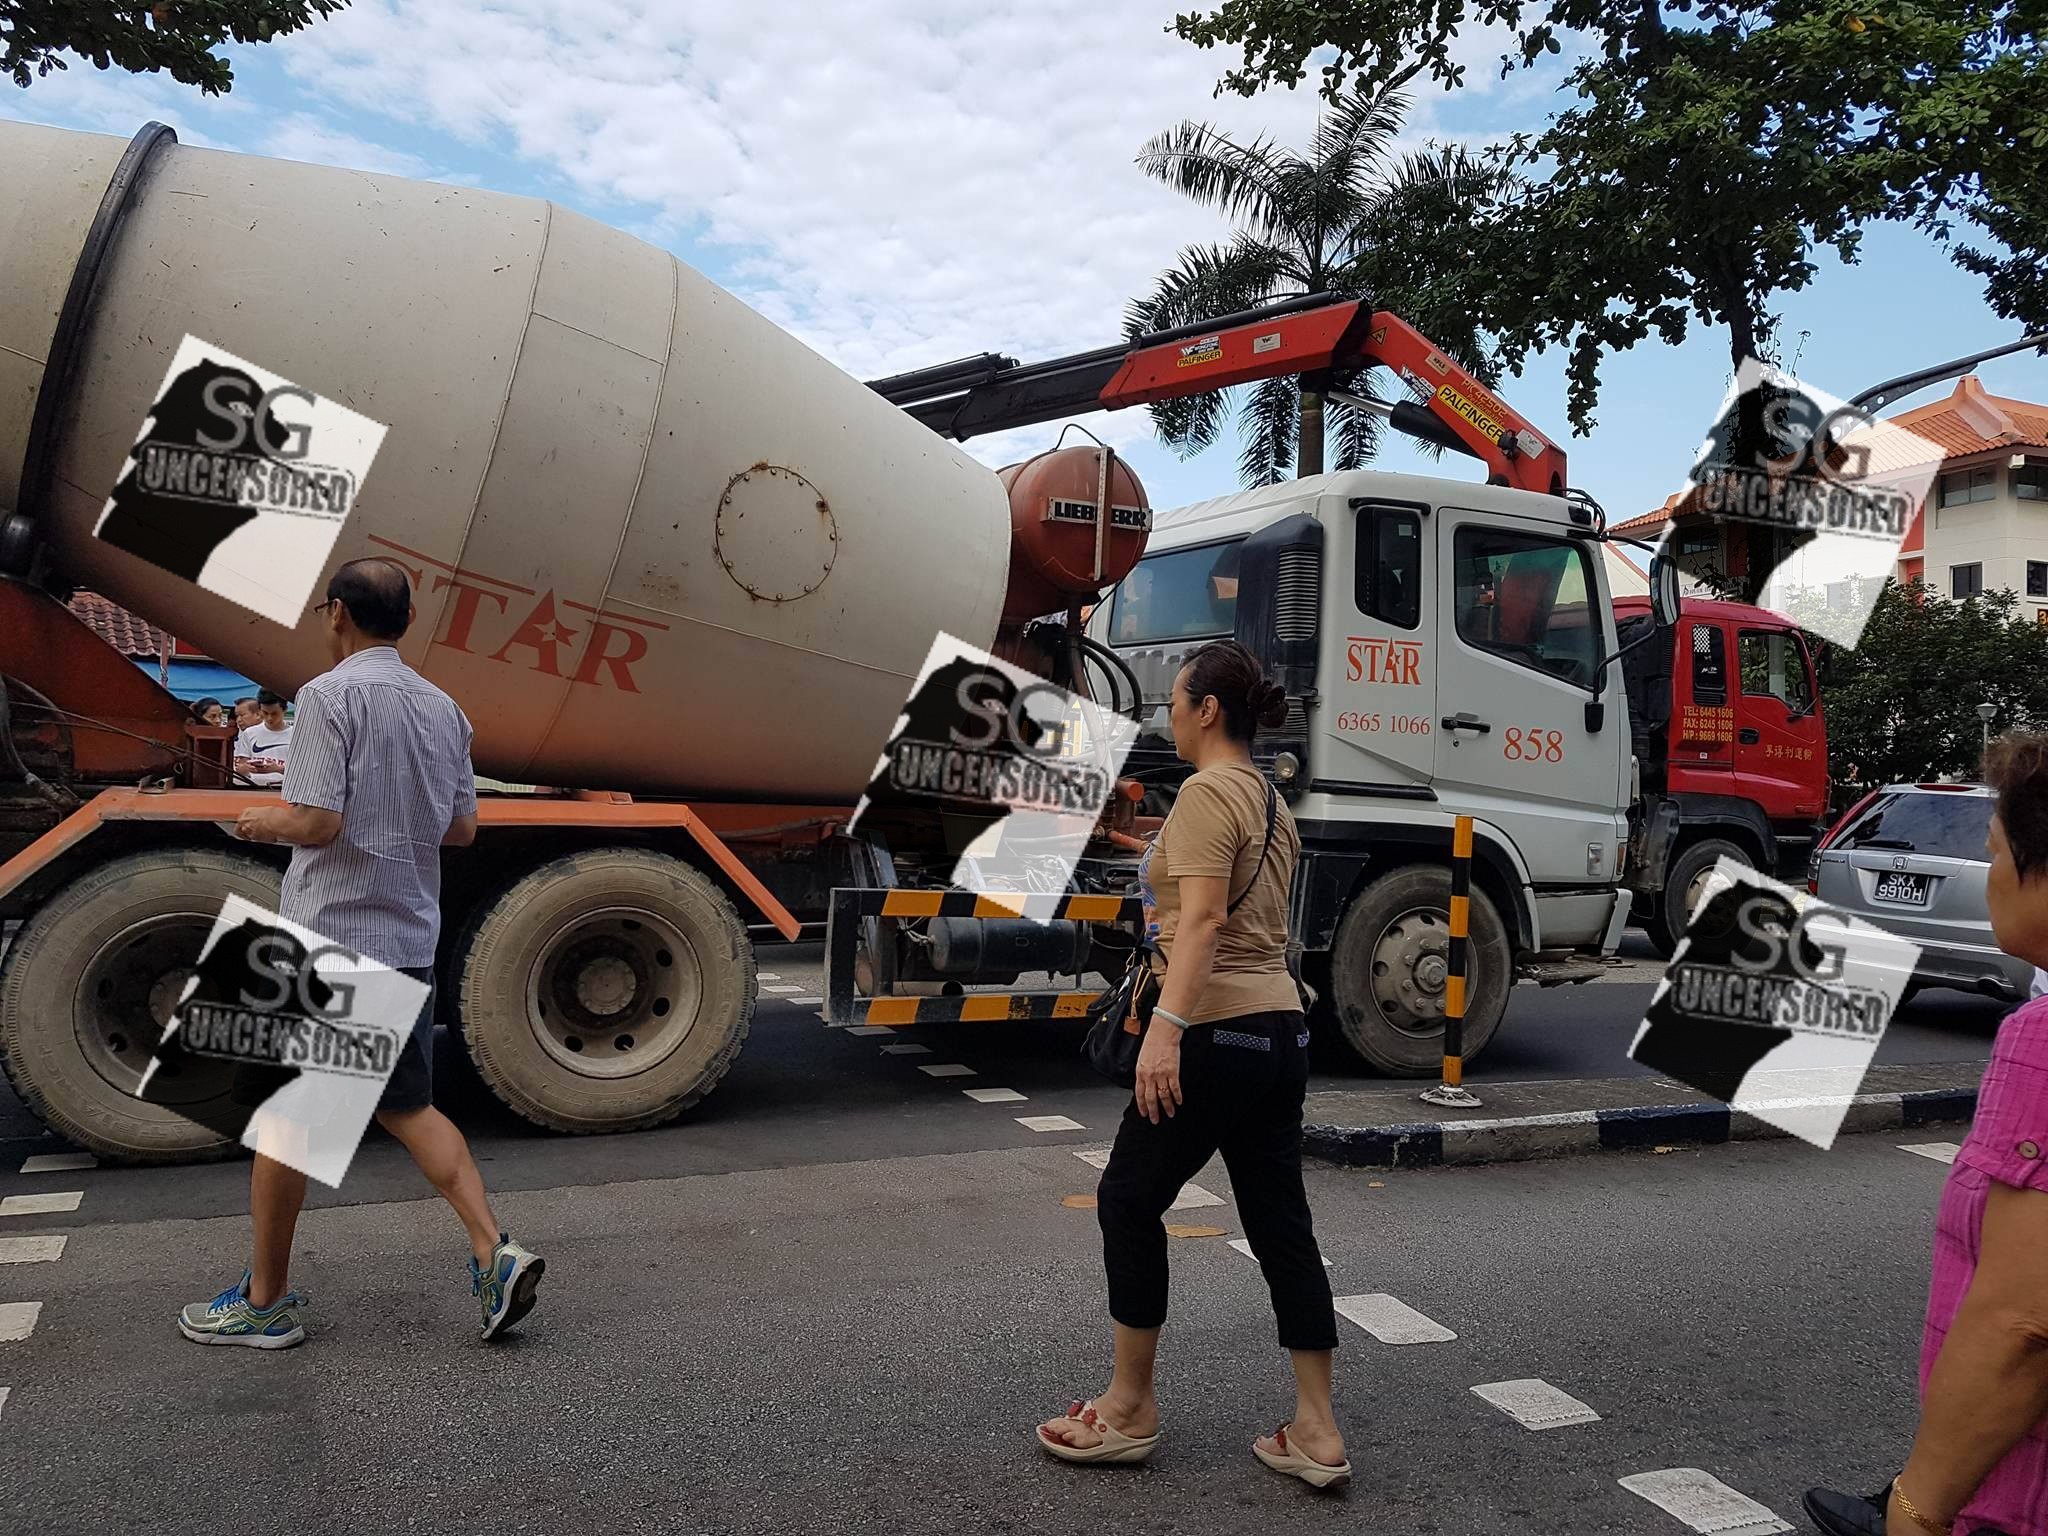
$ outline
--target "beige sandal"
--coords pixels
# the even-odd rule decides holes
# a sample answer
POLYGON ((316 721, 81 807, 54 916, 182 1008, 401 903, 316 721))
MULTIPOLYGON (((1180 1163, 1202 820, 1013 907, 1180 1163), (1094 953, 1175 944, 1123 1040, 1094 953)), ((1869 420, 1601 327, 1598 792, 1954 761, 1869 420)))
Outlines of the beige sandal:
POLYGON ((1050 1434, 1043 1425, 1038 1426, 1037 1434, 1041 1446, 1049 1453, 1063 1460, 1076 1463, 1142 1463, 1150 1457, 1160 1438, 1157 1433, 1147 1437, 1133 1437, 1125 1434, 1102 1418, 1091 1401, 1075 1401, 1066 1415, 1103 1436, 1099 1444, 1086 1447, 1072 1446, 1050 1434))
POLYGON ((1278 1452, 1269 1451, 1262 1441, 1254 1440, 1253 1449, 1260 1461, 1273 1470, 1296 1477, 1318 1489, 1347 1487, 1352 1480, 1352 1469, 1349 1460, 1334 1466, 1318 1462, 1289 1443, 1287 1433, 1290 1426, 1283 1423, 1273 1434, 1278 1452))

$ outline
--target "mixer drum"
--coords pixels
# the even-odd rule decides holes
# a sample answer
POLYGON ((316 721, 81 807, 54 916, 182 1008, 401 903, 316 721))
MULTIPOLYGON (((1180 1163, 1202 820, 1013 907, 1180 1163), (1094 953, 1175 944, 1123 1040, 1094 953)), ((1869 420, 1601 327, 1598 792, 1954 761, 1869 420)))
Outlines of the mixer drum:
MULTIPOLYGON (((265 684, 286 692, 327 666, 317 613, 278 623, 94 535, 95 524, 187 333, 387 427, 315 588, 345 559, 387 555, 414 575, 418 618, 399 650, 469 713, 478 768, 503 780, 747 798, 847 800, 859 793, 938 630, 986 647, 996 636, 1009 562, 1009 510, 994 474, 665 252, 539 199, 162 143, 129 159, 134 183, 107 238, 97 286, 79 320, 78 369, 46 432, 47 495, 18 482, 65 295, 124 149, 122 139, 0 122, 0 173, 11 215, 0 223, 0 510, 18 506, 68 579, 104 593, 265 684)), ((215 554, 260 579, 263 561, 232 533, 215 554)))

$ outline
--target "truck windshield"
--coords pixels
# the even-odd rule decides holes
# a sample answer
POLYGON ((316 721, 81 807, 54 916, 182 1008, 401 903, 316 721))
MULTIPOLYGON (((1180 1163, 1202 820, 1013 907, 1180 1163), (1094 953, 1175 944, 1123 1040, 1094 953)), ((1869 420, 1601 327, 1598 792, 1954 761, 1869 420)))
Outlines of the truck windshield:
POLYGON ((1940 791, 1910 791, 1878 798, 1844 834, 1838 845, 1847 850, 1870 848, 1984 862, 1989 862, 1988 833, 1996 802, 1992 796, 1940 791))
POLYGON ((1598 592, 1583 545, 1480 526, 1458 528, 1455 541, 1457 631, 1465 643, 1588 688, 1597 676, 1602 644, 1598 611, 1589 599, 1598 592))
POLYGON ((1153 555, 1142 560, 1117 588, 1110 629, 1112 645, 1141 645, 1228 635, 1234 630, 1240 540, 1153 555))

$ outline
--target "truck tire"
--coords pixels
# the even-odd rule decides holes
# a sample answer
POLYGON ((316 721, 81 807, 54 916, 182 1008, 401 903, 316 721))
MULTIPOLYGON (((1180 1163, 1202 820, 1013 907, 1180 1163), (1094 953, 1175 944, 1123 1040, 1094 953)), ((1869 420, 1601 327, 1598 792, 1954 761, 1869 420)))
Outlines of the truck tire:
POLYGON ((210 850, 172 848, 112 858, 58 891, 19 931, 0 966, 0 1063, 16 1093, 55 1133, 111 1162, 161 1163, 215 1160, 241 1151, 239 1142, 133 1095, 160 1028, 178 997, 226 895, 235 894, 274 912, 279 894, 279 871, 254 857, 210 850))
POLYGON ((548 1129, 587 1134, 645 1129, 668 1122, 700 1101, 722 1079, 749 1032, 756 994, 754 953, 739 914, 711 879, 677 858, 649 849, 613 848, 579 852, 540 865, 486 905, 468 934, 459 962, 461 1012, 467 1049, 481 1079, 512 1111, 548 1129))
POLYGON ((1755 868, 1754 858, 1738 844, 1719 838, 1708 838, 1682 848, 1670 864, 1666 886, 1658 894, 1654 907, 1645 918, 1644 929, 1653 947, 1666 960, 1674 954, 1699 897, 1704 894, 1707 878, 1721 858, 1726 857, 1746 867, 1755 868))
MULTIPOLYGON (((1339 925, 1331 954, 1332 1005, 1345 1040, 1371 1066, 1391 1076, 1434 1077, 1442 1070, 1444 985, 1448 970, 1450 875, 1447 868, 1411 864, 1380 875, 1355 895, 1339 925)), ((1490 898, 1475 886, 1470 897, 1467 1006, 1463 1027, 1463 1059, 1476 1060, 1503 1017, 1513 982, 1513 951, 1507 930, 1490 898)))

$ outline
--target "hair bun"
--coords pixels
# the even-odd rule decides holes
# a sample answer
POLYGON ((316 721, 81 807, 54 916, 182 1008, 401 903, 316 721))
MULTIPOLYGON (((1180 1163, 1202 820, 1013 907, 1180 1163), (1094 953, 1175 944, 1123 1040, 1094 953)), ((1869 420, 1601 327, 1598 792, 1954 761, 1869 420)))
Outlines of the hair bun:
POLYGON ((1288 701, 1286 691, 1279 683, 1263 680, 1256 689, 1252 701, 1255 715, 1260 725, 1270 728, 1280 726, 1286 718, 1288 701))

